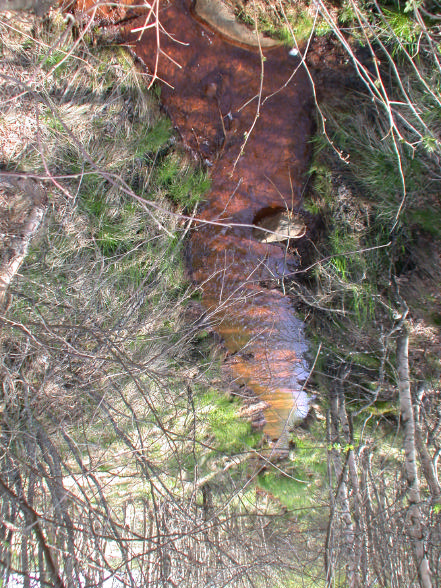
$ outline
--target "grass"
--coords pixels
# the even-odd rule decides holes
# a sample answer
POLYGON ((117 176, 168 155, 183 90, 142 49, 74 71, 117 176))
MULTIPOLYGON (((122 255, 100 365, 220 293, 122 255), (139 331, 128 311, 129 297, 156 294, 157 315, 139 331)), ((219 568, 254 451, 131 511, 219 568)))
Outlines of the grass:
POLYGON ((441 211, 438 206, 430 206, 424 209, 414 210, 410 211, 409 216, 410 221, 414 223, 424 231, 428 233, 438 240, 441 239, 441 211))
POLYGON ((400 54, 407 52, 414 56, 418 54, 418 39, 423 30, 420 24, 415 21, 411 13, 405 6, 403 10, 401 7, 390 9, 384 7, 382 13, 382 17, 385 27, 382 31, 382 35, 387 43, 391 46, 391 53, 393 57, 400 58, 400 54))
POLYGON ((164 117, 159 119, 154 126, 145 133, 139 133, 135 155, 136 157, 140 157, 157 153, 167 145, 171 138, 173 133, 170 120, 164 117))
MULTIPOLYGON (((7 166, 44 173, 46 165, 53 174, 72 175, 72 179, 63 181, 65 191, 74 196, 72 202, 52 186, 48 232, 30 257, 35 263, 26 265, 26 272, 38 272, 38 250, 46 251, 43 260, 44 288, 53 295, 62 296, 64 292, 58 288, 59 276, 73 285, 69 293, 76 295, 76 303, 91 308, 91 301, 86 299, 92 291, 97 298, 97 308, 106 310, 102 316, 102 324, 109 325, 119 320, 117 316, 124 304, 132 304, 143 283, 159 288, 155 294, 151 291, 137 312, 137 318, 146 312, 150 301, 155 299, 166 305, 175 302, 185 289, 184 273, 181 260, 182 246, 177 229, 176 217, 169 215, 195 206, 209 184, 203 171, 191 168, 174 145, 170 121, 160 116, 155 100, 145 93, 133 65, 118 51, 82 47, 82 59, 89 59, 89 68, 72 56, 68 69, 57 68, 41 88, 43 103, 39 120, 39 133, 44 140, 42 153, 31 143, 20 161, 8 161, 7 166), (139 205, 134 198, 137 194, 155 203, 155 209, 139 205), (56 282, 48 289, 50 279, 56 282)), ((32 59, 46 69, 53 67, 63 52, 47 56, 45 46, 28 44, 25 50, 26 63, 32 59)), ((64 25, 56 20, 47 35, 58 34, 64 25)), ((33 296, 42 296, 43 292, 34 282, 31 287, 33 296)))
MULTIPOLYGON (((340 151, 350 155, 349 166, 341 166, 339 170, 343 179, 348 179, 363 193, 363 197, 373 201, 380 207, 378 216, 386 222, 393 222, 403 190, 403 183, 398 168, 400 163, 406 183, 409 205, 421 190, 426 180, 425 166, 423 158, 415 156, 414 150, 406 144, 394 143, 393 137, 389 136, 386 116, 378 117, 367 101, 363 104, 354 94, 352 103, 349 95, 343 108, 332 108, 326 113, 328 134, 340 151), (355 116, 351 111, 357 100, 357 112, 355 116)), ((326 150, 329 158, 331 153, 325 136, 320 135, 315 138, 315 150, 318 155, 326 150)), ((322 170, 319 169, 319 162, 311 170, 325 176, 331 166, 328 158, 328 165, 322 160, 322 170)), ((320 178, 317 190, 325 191, 325 178, 320 178)))
POLYGON ((322 215, 325 225, 324 257, 330 257, 327 261, 315 268, 314 278, 318 288, 330 288, 329 302, 331 301, 359 326, 366 325, 387 308, 390 302, 382 299, 382 294, 388 287, 387 277, 392 263, 398 272, 409 263, 409 252, 417 238, 418 231, 423 231, 436 237, 439 233, 437 228, 438 210, 436 181, 427 181, 427 174, 432 172, 437 155, 431 156, 421 148, 413 149, 409 143, 399 142, 388 131, 387 115, 378 112, 369 102, 358 95, 347 92, 344 98, 321 106, 326 119, 327 136, 320 134, 313 139, 314 154, 310 170, 313 188, 305 206, 311 213, 322 215), (335 150, 347 158, 345 162, 338 158, 335 150), (403 199, 403 184, 407 191, 403 199))
POLYGON ((325 498, 327 490, 327 452, 322 440, 327 436, 323 425, 318 421, 306 431, 305 429, 299 429, 294 432, 290 441, 292 448, 290 452, 289 463, 283 468, 283 472, 275 470, 268 470, 259 475, 257 483, 259 487, 263 489, 279 501, 285 507, 296 515, 297 520, 310 520, 314 518, 312 513, 325 498))
POLYGON ((167 157, 165 157, 157 169, 153 181, 166 190, 169 196, 176 204, 191 207, 200 202, 202 195, 210 188, 210 181, 206 172, 202 169, 195 171, 183 164, 182 160, 172 154, 167 157))
POLYGON ((295 42, 302 44, 308 40, 313 33, 319 36, 329 33, 329 28, 323 18, 314 19, 315 14, 307 4, 284 3, 284 11, 282 11, 279 5, 264 0, 255 3, 241 2, 230 2, 230 3, 235 12, 238 19, 251 27, 255 27, 257 21, 257 27, 262 33, 279 40, 287 46, 292 47, 295 42))
MULTIPOLYGON (((366 35, 378 57, 376 64, 393 109, 395 128, 391 128, 390 114, 375 94, 369 95, 345 69, 345 91, 322 94, 320 108, 326 122, 326 135, 320 132, 323 119, 317 118, 318 133, 313 139, 309 191, 304 207, 312 214, 320 216, 321 222, 314 244, 315 252, 305 263, 313 268, 299 285, 298 277, 290 288, 294 296, 301 294, 303 314, 308 318, 307 329, 313 348, 321 351, 309 385, 325 412, 331 392, 341 391, 345 399, 352 443, 348 443, 341 430, 337 447, 343 463, 346 447, 372 446, 372 469, 382 481, 390 504, 402 501, 395 476, 403 464, 396 370, 396 326, 403 309, 400 303, 405 300, 409 309, 411 372, 412 386, 422 381, 433 382, 433 336, 439 342, 440 309, 433 296, 441 285, 439 213, 439 118, 433 113, 439 94, 439 76, 422 42, 417 48, 418 29, 413 14, 386 10, 381 24, 376 13, 366 13, 366 18, 383 30, 380 37, 366 35), (435 90, 436 97, 424 90, 421 77, 435 90), (384 44, 400 76, 399 81, 380 41, 384 44), (419 112, 420 120, 411 110, 406 100, 419 112), (410 64, 406 51, 414 56, 414 64, 410 64)), ((312 484, 316 494, 289 478, 281 480, 272 471, 258 482, 288 508, 315 506, 326 499, 325 488, 312 484)), ((325 448, 311 462, 311 471, 321 480, 328 479, 326 469, 327 457, 325 448)), ((300 448, 298 462, 293 461, 292 477, 307 481, 308 468, 300 448)), ((360 25, 353 13, 339 16, 348 35, 354 23, 360 25)), ((362 479, 364 465, 357 452, 358 476, 362 479)), ((319 520, 319 511, 305 510, 306 521, 313 513, 319 520)), ((363 61, 364 49, 357 46, 357 53, 363 61)), ((318 442, 312 442, 311 454, 318 448, 318 442)), ((375 71, 374 65, 367 60, 363 64, 375 71)), ((337 475, 331 484, 335 492, 337 475)), ((350 40, 355 45, 358 32, 350 40)), ((438 376, 434 389, 440 388, 438 376)))
POLYGON ((260 432, 252 431, 250 423, 243 420, 238 417, 238 403, 224 395, 220 395, 217 390, 213 389, 204 392, 197 405, 199 411, 206 413, 209 424, 209 434, 213 439, 213 445, 217 452, 229 454, 247 452, 250 448, 254 448, 263 435, 260 432))

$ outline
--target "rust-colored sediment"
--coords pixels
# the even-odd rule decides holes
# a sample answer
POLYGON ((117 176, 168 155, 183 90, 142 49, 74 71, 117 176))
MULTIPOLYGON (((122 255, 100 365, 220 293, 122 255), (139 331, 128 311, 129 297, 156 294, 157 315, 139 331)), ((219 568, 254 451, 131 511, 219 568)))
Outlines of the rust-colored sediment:
MULTIPOLYGON (((250 225, 262 209, 296 208, 300 205, 304 175, 308 159, 308 141, 311 131, 311 93, 307 77, 297 58, 291 57, 285 47, 279 47, 264 51, 265 59, 261 60, 258 50, 232 44, 195 19, 186 0, 175 0, 161 7, 160 20, 168 35, 161 33, 161 48, 171 59, 161 54, 158 75, 167 83, 161 85, 161 100, 185 142, 211 166, 212 186, 200 216, 201 220, 250 225), (244 152, 235 165, 246 135, 250 130, 256 114, 263 65, 263 87, 260 114, 244 148, 244 152)), ((281 246, 260 243, 254 239, 251 227, 200 225, 191 238, 190 249, 192 275, 203 290, 203 304, 216 317, 216 328, 234 357, 231 366, 236 378, 250 387, 272 407, 266 413, 266 431, 273 438, 281 438, 286 423, 306 415, 307 399, 302 387, 308 370, 304 357, 307 347, 304 339, 302 322, 295 317, 289 299, 274 289, 267 289, 261 282, 279 276, 295 268, 295 258, 281 246)), ((141 19, 130 23, 124 33, 136 53, 152 72, 156 53, 156 39, 152 30, 146 31, 140 41, 129 31, 144 23, 141 19)))

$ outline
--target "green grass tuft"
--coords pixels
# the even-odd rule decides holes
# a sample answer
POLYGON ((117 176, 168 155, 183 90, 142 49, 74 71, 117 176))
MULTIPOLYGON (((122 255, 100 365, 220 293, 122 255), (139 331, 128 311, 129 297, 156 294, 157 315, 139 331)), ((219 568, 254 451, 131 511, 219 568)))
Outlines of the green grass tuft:
POLYGON ((210 424, 209 433, 214 436, 216 450, 224 453, 231 454, 246 451, 255 446, 257 442, 261 439, 262 434, 252 430, 250 423, 238 417, 238 403, 232 401, 224 395, 218 393, 220 392, 213 389, 207 391, 200 397, 199 404, 202 410, 206 411, 207 416, 210 424))

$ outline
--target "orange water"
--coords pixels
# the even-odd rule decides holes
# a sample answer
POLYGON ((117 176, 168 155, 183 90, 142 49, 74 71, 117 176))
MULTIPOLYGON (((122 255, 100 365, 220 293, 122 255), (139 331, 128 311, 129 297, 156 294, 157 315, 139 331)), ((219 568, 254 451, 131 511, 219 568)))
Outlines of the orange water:
MULTIPOLYGON (((297 209, 301 204, 305 170, 308 163, 312 97, 308 78, 298 59, 289 55, 286 48, 280 47, 265 51, 265 61, 261 59, 258 51, 231 44, 194 19, 187 0, 177 0, 163 5, 160 17, 162 25, 169 35, 161 33, 161 48, 172 60, 160 55, 158 75, 169 84, 161 84, 161 101, 186 144, 211 167, 212 186, 200 215, 199 220, 221 222, 224 227, 199 223, 190 240, 191 269, 194 280, 202 286, 204 307, 213 314, 217 330, 234 356, 231 366, 234 377, 247 385, 271 406, 266 412, 266 432, 273 438, 285 437, 287 426, 308 412, 308 400, 302 387, 308 373, 305 355, 307 350, 302 323, 294 314, 290 299, 269 285, 297 267, 295 257, 281 245, 260 243, 255 240, 250 227, 228 225, 251 225, 261 211, 282 208, 297 209), (239 160, 245 136, 250 131, 256 116, 261 75, 264 79, 259 115, 239 160)), ((156 38, 150 29, 131 47, 152 72, 156 51, 156 38)), ((136 38, 128 31, 143 23, 142 18, 126 27, 125 33, 130 41, 136 38)))

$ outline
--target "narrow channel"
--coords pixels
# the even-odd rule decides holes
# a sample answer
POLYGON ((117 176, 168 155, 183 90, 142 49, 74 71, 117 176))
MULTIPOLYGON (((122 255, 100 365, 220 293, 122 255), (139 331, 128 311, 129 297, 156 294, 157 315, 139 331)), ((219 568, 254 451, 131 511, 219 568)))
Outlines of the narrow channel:
MULTIPOLYGON (((246 46, 216 32, 195 16, 190 0, 175 0, 162 6, 160 16, 163 31, 160 36, 161 48, 158 75, 161 80, 161 101, 186 144, 210 166, 212 185, 198 219, 220 225, 198 222, 190 243, 191 274, 203 292, 203 305, 215 319, 216 328, 232 356, 231 367, 235 379, 249 387, 267 403, 265 432, 273 439, 285 443, 288 427, 308 413, 308 399, 302 387, 308 374, 307 349, 303 323, 294 315, 291 300, 273 285, 298 266, 297 258, 284 243, 266 243, 256 238, 256 232, 251 226, 266 216, 285 210, 300 211, 309 153, 308 141, 312 131, 312 95, 309 80, 299 59, 282 46, 263 48, 246 46)), ((146 30, 140 42, 131 30, 143 26, 145 16, 126 26, 126 35, 136 53, 150 71, 154 71, 157 40, 154 29, 146 30)))

